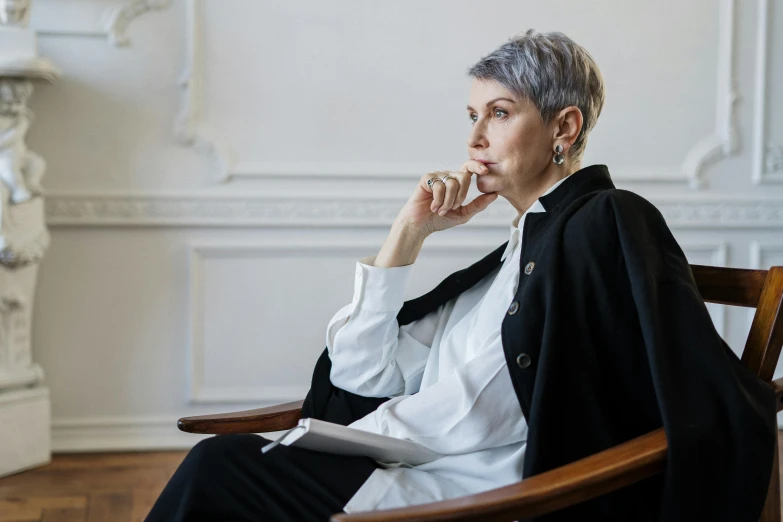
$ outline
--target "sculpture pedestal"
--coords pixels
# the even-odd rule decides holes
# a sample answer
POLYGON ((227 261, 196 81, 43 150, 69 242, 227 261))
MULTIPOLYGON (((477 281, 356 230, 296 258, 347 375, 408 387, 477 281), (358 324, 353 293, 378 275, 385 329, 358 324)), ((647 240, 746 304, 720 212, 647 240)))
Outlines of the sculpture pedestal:
POLYGON ((38 386, 31 388, 26 388, 0 393, 0 425, 4 428, 0 430, 0 477, 49 463, 51 459, 50 404, 49 391, 47 387, 38 386))
POLYGON ((39 261, 48 244, 49 236, 45 226, 43 200, 37 197, 22 203, 11 205, 9 189, 0 182, 0 477, 48 463, 51 459, 50 406, 49 389, 42 385, 44 370, 32 360, 31 334, 32 316, 39 261))
POLYGON ((31 328, 38 265, 48 246, 50 238, 45 221, 41 182, 46 164, 42 157, 27 149, 24 139, 34 114, 26 106, 33 89, 33 80, 53 81, 59 73, 48 60, 38 57, 35 31, 28 27, 30 0, 0 0, 0 477, 51 462, 50 406, 49 389, 41 384, 45 373, 32 359, 31 328))

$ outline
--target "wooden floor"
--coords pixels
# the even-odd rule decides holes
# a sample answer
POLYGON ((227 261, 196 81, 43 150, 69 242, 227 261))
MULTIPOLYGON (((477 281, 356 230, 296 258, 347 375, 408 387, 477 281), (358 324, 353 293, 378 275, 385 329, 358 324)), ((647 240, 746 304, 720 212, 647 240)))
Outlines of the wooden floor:
POLYGON ((188 452, 171 452, 91 454, 69 454, 55 455, 49 465, 0 479, 0 522, 142 522, 165 485, 188 452))
MULTIPOLYGON (((165 485, 187 452, 154 452, 148 453, 73 454, 55 455, 50 465, 0 479, 0 522, 142 522, 165 485)), ((779 435, 779 443, 783 444, 783 435, 779 435)))

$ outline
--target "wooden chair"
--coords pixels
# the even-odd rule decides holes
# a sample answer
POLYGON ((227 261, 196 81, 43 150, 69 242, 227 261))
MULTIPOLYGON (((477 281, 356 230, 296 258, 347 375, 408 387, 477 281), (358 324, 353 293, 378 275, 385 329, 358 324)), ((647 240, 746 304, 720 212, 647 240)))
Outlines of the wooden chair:
MULTIPOLYGON (((439 502, 389 510, 350 514, 337 514, 331 517, 331 522, 454 521, 507 521, 550 513, 630 485, 665 470, 667 455, 667 443, 664 430, 660 429, 583 459, 507 486, 482 493, 439 502)), ((750 270, 690 265, 700 292, 706 302, 757 308, 741 359, 744 364, 775 389, 779 412, 783 409, 783 379, 771 381, 783 343, 783 266, 773 267, 769 270, 750 270)), ((178 421, 179 429, 186 432, 206 434, 259 433, 289 429, 298 423, 303 400, 270 407, 225 414, 186 417, 178 421)), ((773 470, 766 502, 760 522, 781 522, 779 461, 777 443, 773 470)))

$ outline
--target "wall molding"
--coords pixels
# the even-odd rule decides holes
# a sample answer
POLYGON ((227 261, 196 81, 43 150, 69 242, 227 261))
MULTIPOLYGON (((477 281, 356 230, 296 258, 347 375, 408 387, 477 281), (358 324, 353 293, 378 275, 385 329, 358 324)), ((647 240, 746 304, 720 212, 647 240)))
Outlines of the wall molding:
MULTIPOLYGON (((299 385, 243 387, 227 386, 209 387, 204 384, 205 364, 204 329, 205 325, 204 271, 203 264, 206 259, 228 259, 240 257, 262 257, 271 255, 276 257, 284 253, 306 257, 316 252, 319 258, 327 256, 360 258, 378 247, 376 241, 360 241, 320 244, 310 242, 292 243, 283 239, 275 241, 225 242, 193 243, 190 248, 190 323, 187 356, 187 373, 189 377, 189 391, 188 400, 190 404, 205 404, 224 403, 233 404, 266 402, 279 403, 301 400, 309 390, 309 382, 299 385)), ((475 256, 477 251, 491 251, 498 246, 498 241, 472 240, 457 243, 451 242, 435 242, 427 246, 426 255, 460 256, 475 256)))
POLYGON ((105 2, 97 2, 93 0, 80 0, 65 2, 61 0, 34 0, 30 21, 31 26, 40 37, 105 37, 114 47, 122 47, 132 45, 127 31, 132 22, 148 12, 166 10, 171 4, 171 0, 131 0, 115 1, 107 6, 105 2))
POLYGON ((736 153, 738 149, 738 126, 734 108, 739 100, 734 63, 736 46, 736 24, 735 20, 736 0, 722 0, 719 5, 718 52, 716 107, 716 126, 712 135, 702 138, 688 153, 682 167, 689 184, 693 188, 701 188, 704 184, 704 171, 706 167, 736 153))
POLYGON ((104 451, 125 450, 187 449, 209 436, 190 434, 179 431, 176 425, 177 416, 170 417, 154 416, 116 416, 63 419, 52 419, 52 451, 58 452, 104 451))
MULTIPOLYGON (((52 422, 52 451, 57 453, 150 450, 188 450, 201 440, 211 437, 212 435, 185 433, 176 428, 176 421, 181 415, 173 414, 169 416, 158 415, 152 416, 95 416, 80 418, 55 418, 52 422)), ((269 439, 276 439, 283 431, 266 432, 262 435, 269 439)), ((200 413, 186 413, 196 415, 200 413)))
POLYGON ((722 229, 751 228, 781 228, 783 224, 783 200, 777 199, 705 198, 701 200, 692 200, 672 198, 650 198, 651 202, 660 210, 670 227, 677 228, 722 229))
POLYGON ((756 68, 754 96, 753 119, 752 179, 755 184, 778 183, 783 183, 783 145, 777 145, 767 140, 767 114, 766 105, 770 44, 769 46, 770 35, 769 28, 771 21, 771 4, 769 0, 759 0, 756 39, 756 68))
POLYGON ((177 415, 169 416, 115 416, 76 418, 52 419, 52 451, 57 452, 151 450, 188 449, 204 438, 211 436, 185 433, 180 431, 176 426, 177 415))
MULTIPOLYGON (((214 165, 214 178, 219 184, 235 179, 248 179, 255 180, 279 177, 384 177, 389 170, 387 164, 364 164, 320 163, 314 167, 310 164, 297 162, 270 162, 242 161, 224 137, 202 119, 204 66, 205 56, 202 36, 204 28, 203 4, 207 0, 187 0, 186 62, 180 82, 182 93, 182 106, 175 125, 175 134, 180 141, 208 154, 214 165)), ((704 174, 707 167, 735 153, 738 148, 738 127, 735 115, 735 106, 739 99, 736 86, 734 59, 736 45, 735 0, 721 0, 719 6, 717 56, 715 128, 711 134, 695 141, 679 168, 674 171, 668 169, 641 167, 631 167, 614 177, 619 182, 668 183, 686 184, 693 189, 701 188, 705 185, 704 174)), ((394 166, 396 174, 418 179, 423 173, 431 170, 432 164, 423 167, 410 168, 403 165, 394 166)))
POLYGON ((193 147, 211 158, 216 180, 220 182, 227 181, 236 162, 236 154, 230 145, 209 125, 202 119, 203 95, 204 56, 202 35, 204 28, 203 0, 186 0, 186 35, 185 66, 179 81, 181 93, 181 108, 174 125, 174 135, 181 143, 193 147))
POLYGON ((113 8, 106 24, 107 36, 111 44, 117 47, 128 46, 131 42, 127 32, 129 25, 137 18, 148 12, 155 11, 161 11, 168 8, 171 4, 171 0, 130 0, 113 8))
MULTIPOLYGON (((362 227, 389 227, 405 202, 404 198, 349 198, 301 196, 270 196, 195 194, 107 194, 51 194, 46 196, 46 220, 50 227, 76 226, 81 227, 125 226, 176 227, 362 227)), ((662 213, 671 228, 735 229, 740 228, 783 228, 783 199, 716 196, 705 195, 698 197, 669 196, 648 198, 662 213)), ((471 228, 491 228, 508 226, 515 213, 508 204, 490 205, 490 207, 464 226, 471 228)))
POLYGON ((750 269, 767 269, 764 259, 765 255, 770 253, 783 255, 783 243, 777 242, 777 243, 753 241, 750 248, 750 269))
POLYGON ((291 245, 263 243, 199 243, 190 246, 190 279, 189 293, 190 323, 186 365, 189 378, 188 403, 195 404, 265 402, 282 403, 300 400, 307 394, 309 387, 306 383, 302 385, 266 385, 247 387, 208 387, 205 383, 205 353, 206 349, 204 339, 206 322, 204 276, 204 262, 209 259, 225 259, 250 256, 260 257, 269 252, 316 250, 322 255, 336 250, 334 246, 321 247, 308 245, 291 245))

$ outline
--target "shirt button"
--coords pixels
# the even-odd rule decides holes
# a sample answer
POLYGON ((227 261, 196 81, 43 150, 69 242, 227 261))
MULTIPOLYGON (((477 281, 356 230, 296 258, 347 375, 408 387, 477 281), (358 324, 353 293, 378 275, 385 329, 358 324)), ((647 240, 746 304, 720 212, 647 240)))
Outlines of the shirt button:
POLYGON ((532 361, 531 357, 527 354, 526 353, 522 353, 517 357, 516 361, 519 367, 523 369, 527 368, 531 365, 532 361))
POLYGON ((518 311, 519 307, 519 303, 517 301, 513 301, 508 310, 508 314, 510 315, 514 315, 518 311))
POLYGON ((524 269, 524 273, 529 276, 532 272, 535 266, 535 263, 531 261, 526 265, 524 269))

